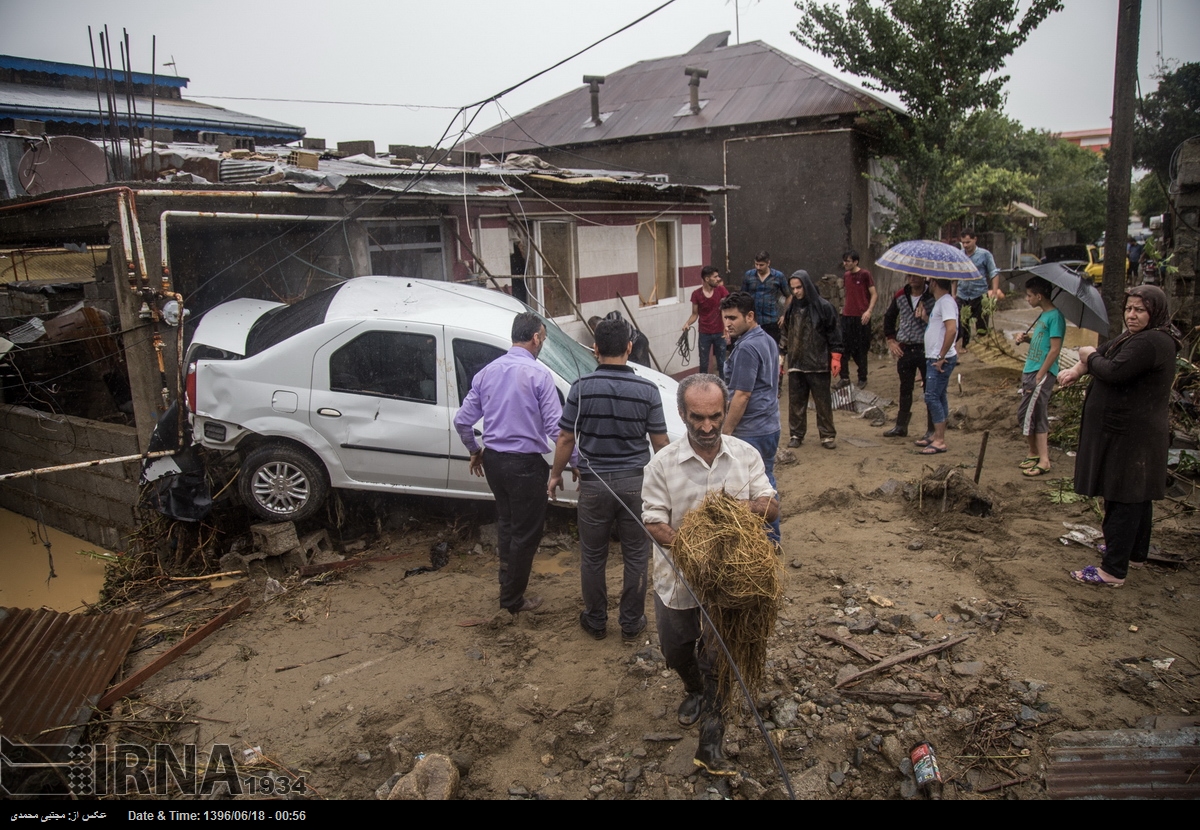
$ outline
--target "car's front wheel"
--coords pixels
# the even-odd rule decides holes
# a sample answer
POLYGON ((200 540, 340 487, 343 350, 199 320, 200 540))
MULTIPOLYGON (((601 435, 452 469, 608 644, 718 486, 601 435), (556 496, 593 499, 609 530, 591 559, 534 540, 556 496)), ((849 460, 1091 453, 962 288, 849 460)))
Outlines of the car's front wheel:
POLYGON ((239 492, 244 504, 257 516, 268 521, 300 521, 311 517, 321 508, 328 494, 329 487, 322 465, 306 451, 283 444, 274 443, 261 446, 247 454, 240 469, 239 480, 239 492))

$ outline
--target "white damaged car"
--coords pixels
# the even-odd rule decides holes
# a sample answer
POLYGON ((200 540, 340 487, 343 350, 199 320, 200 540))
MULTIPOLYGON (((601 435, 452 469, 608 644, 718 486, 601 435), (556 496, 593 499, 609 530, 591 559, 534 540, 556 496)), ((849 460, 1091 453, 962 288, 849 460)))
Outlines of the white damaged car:
MULTIPOLYGON (((472 499, 492 498, 485 480, 468 474, 468 454, 452 424, 477 370, 509 350, 512 319, 528 307, 504 293, 466 285, 398 277, 357 277, 291 304, 238 299, 213 308, 200 320, 187 355, 187 399, 194 442, 211 450, 238 451, 242 460, 238 481, 240 497, 255 515, 269 521, 303 520, 317 513, 332 487, 472 499)), ((573 380, 597 368, 593 353, 546 320, 548 338, 539 358, 552 372, 563 400, 573 380)), ((675 403, 677 384, 667 375, 630 363, 639 375, 655 381, 660 390, 670 438, 685 434, 675 403)), ((574 503, 578 493, 571 483, 559 498, 574 503)))

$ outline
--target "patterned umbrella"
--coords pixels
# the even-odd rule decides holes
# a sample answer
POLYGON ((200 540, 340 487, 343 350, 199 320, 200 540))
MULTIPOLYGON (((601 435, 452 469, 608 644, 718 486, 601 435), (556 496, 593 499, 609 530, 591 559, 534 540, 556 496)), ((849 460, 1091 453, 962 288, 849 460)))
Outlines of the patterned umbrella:
POLYGON ((980 273, 969 257, 959 249, 947 244, 930 240, 915 240, 898 243, 876 260, 876 264, 903 273, 932 278, 956 280, 975 279, 980 277, 980 273))

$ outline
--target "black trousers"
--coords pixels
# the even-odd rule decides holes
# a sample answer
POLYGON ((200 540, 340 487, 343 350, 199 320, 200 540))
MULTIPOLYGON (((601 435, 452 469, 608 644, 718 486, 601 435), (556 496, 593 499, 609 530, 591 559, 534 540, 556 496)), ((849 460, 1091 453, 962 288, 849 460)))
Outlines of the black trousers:
POLYGON ((810 393, 813 399, 820 439, 831 439, 837 437, 833 419, 831 377, 828 372, 816 373, 788 371, 789 405, 789 425, 790 437, 802 440, 806 437, 807 425, 807 408, 810 393))
POLYGON ((655 592, 654 603, 659 645, 667 666, 683 674, 693 665, 697 666, 702 675, 709 681, 716 681, 715 661, 718 648, 707 631, 702 634, 700 608, 673 609, 666 606, 655 592))
POLYGON ((500 607, 512 611, 522 605, 534 557, 542 537, 548 502, 546 492, 550 467, 539 453, 503 453, 484 448, 483 457, 484 473, 496 500, 500 596, 500 607))
MULTIPOLYGON (((924 385, 925 365, 924 344, 902 344, 903 354, 897 361, 897 369, 900 387, 897 417, 897 426, 907 427, 911 419, 911 412, 916 379, 919 377, 924 385)), ((933 425, 927 414, 927 433, 932 433, 933 425)))
POLYGON ((1145 562, 1148 556, 1152 524, 1153 502, 1131 503, 1115 502, 1105 499, 1105 515, 1102 527, 1105 540, 1105 551, 1101 566, 1105 572, 1119 579, 1127 578, 1129 562, 1145 562))
POLYGON ((842 315, 841 320, 842 332, 845 352, 840 374, 842 380, 848 380, 850 375, 849 363, 852 358, 856 364, 859 383, 867 383, 867 361, 871 339, 871 330, 870 323, 864 325, 859 316, 848 316, 842 315))

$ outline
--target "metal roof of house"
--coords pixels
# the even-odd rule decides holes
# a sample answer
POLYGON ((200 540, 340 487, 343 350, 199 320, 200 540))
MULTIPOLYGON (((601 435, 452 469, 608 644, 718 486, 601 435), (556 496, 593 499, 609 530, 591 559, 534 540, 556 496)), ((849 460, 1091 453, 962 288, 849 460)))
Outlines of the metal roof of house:
MULTIPOLYGON (((0 69, 10 69, 20 71, 27 71, 92 79, 103 74, 103 70, 90 66, 65 63, 6 55, 0 55, 0 69)), ((189 84, 189 79, 179 76, 133 72, 130 77, 133 83, 181 88, 189 84)), ((123 84, 125 80, 125 73, 119 70, 112 70, 114 82, 123 84)))
POLYGON ((608 75, 598 94, 603 124, 591 124, 589 90, 583 86, 491 128, 463 144, 464 149, 500 154, 545 146, 576 145, 742 125, 847 114, 884 109, 891 105, 761 41, 726 47, 728 33, 710 36, 687 54, 643 61, 608 75), (702 109, 696 116, 690 113, 687 67, 705 69, 710 74, 700 82, 699 95, 702 109))
MULTIPOLYGON (((154 102, 154 126, 189 131, 206 131, 292 141, 305 136, 305 128, 189 100, 157 98, 154 102)), ((96 93, 92 91, 64 89, 24 84, 0 83, 0 118, 12 118, 94 124, 101 123, 96 93)), ((135 123, 142 127, 151 127, 151 101, 149 97, 134 97, 135 123)), ((128 116, 123 110, 118 117, 124 124, 128 116)), ((124 110, 124 96, 120 96, 119 107, 124 110)))

